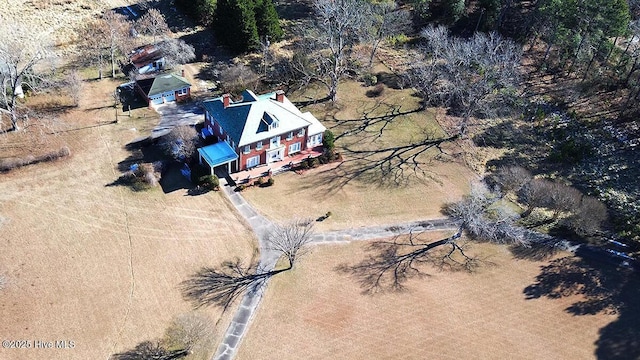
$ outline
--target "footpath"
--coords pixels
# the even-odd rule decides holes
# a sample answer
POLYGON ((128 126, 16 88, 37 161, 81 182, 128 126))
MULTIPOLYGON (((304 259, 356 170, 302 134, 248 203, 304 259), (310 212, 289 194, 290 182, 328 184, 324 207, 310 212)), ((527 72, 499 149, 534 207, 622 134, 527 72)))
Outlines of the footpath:
MULTIPOLYGON (((459 226, 447 218, 416 221, 391 225, 355 228, 314 234, 312 240, 312 244, 322 244, 341 243, 353 241, 392 237, 397 235, 415 232, 446 230, 456 230, 459 226)), ((212 360, 232 360, 237 353, 239 345, 256 313, 264 292, 268 283, 267 279, 256 284, 248 290, 242 299, 222 340, 212 360)), ((260 256, 258 267, 263 272, 272 271, 280 257, 279 253, 270 249, 267 242, 267 236, 274 228, 274 224, 263 216, 243 198, 239 192, 234 191, 234 187, 228 185, 221 178, 221 186, 222 190, 242 217, 247 221, 257 237, 259 246, 260 256)))

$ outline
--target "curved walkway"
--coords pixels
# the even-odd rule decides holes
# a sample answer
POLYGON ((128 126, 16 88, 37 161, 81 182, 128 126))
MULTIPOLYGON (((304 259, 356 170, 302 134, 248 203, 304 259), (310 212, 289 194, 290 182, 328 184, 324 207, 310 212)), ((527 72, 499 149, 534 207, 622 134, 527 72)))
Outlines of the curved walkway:
MULTIPOLYGON (((355 228, 314 234, 312 243, 317 244, 343 243, 358 240, 367 240, 390 237, 401 234, 424 231, 453 230, 458 228, 457 224, 448 219, 423 220, 392 225, 355 228)), ((212 360, 230 360, 235 357, 238 347, 250 324, 256 312, 269 279, 256 284, 245 294, 212 360)), ((221 186, 223 191, 237 210, 248 223, 256 234, 259 243, 260 257, 258 268, 262 271, 268 271, 272 270, 280 257, 279 253, 270 249, 267 245, 267 236, 274 226, 272 222, 265 218, 238 193, 221 179, 221 186)))

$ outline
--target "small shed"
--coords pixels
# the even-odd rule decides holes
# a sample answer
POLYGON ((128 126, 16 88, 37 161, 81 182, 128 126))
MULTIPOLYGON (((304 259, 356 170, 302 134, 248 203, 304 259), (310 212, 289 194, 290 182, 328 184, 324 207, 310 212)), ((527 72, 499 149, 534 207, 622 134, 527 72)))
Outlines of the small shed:
POLYGON ((202 164, 203 160, 210 166, 211 174, 214 175, 214 168, 223 165, 227 164, 227 171, 231 174, 231 163, 237 160, 238 156, 228 143, 224 142, 219 142, 215 144, 206 146, 198 149, 199 157, 199 163, 202 164))

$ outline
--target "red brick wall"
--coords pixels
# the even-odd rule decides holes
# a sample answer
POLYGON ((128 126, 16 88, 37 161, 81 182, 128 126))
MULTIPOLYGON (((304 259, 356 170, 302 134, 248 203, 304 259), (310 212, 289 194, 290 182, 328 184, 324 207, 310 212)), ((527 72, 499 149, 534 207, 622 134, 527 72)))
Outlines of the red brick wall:
MULTIPOLYGON (((265 164, 266 162, 266 153, 270 146, 270 138, 262 140, 262 150, 256 150, 256 142, 250 145, 251 149, 249 153, 244 153, 244 146, 243 146, 236 150, 239 155, 239 165, 240 169, 238 171, 246 170, 246 160, 252 157, 259 155, 260 157, 260 165, 265 164)), ((308 129, 305 127, 305 135, 298 137, 297 135, 297 131, 294 131, 293 137, 290 141, 286 139, 288 133, 280 134, 281 137, 280 142, 281 146, 284 146, 284 157, 283 162, 286 163, 289 152, 289 145, 300 142, 300 151, 306 150, 307 134, 308 129)))
POLYGON ((178 95, 178 94, 177 90, 175 93, 176 99, 177 102, 181 102, 189 98, 190 96, 190 88, 187 88, 187 94, 183 95, 178 95))

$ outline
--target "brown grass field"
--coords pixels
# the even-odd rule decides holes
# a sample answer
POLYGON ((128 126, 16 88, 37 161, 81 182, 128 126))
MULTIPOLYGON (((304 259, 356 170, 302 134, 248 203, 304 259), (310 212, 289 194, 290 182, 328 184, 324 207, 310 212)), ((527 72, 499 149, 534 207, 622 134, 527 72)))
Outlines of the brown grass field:
POLYGON ((240 348, 238 360, 258 359, 486 359, 592 359, 599 329, 615 319, 616 315, 596 315, 574 316, 563 310, 582 297, 573 296, 556 299, 542 298, 526 301, 522 290, 533 282, 544 262, 515 261, 504 247, 486 244, 473 244, 468 253, 484 258, 485 264, 475 273, 442 271, 428 267, 422 268, 428 276, 409 280, 405 291, 364 294, 357 281, 349 275, 337 271, 336 267, 342 264, 353 265, 364 258, 366 243, 353 243, 344 245, 318 246, 293 270, 272 279, 251 329, 240 348))
MULTIPOLYGON (((452 156, 446 156, 444 161, 433 159, 440 154, 434 148, 419 158, 427 164, 423 166, 424 173, 407 169, 400 182, 389 181, 392 176, 384 178, 376 168, 346 183, 347 177, 366 166, 366 162, 355 159, 343 151, 344 147, 357 150, 403 145, 429 134, 442 135, 442 130, 434 120, 432 111, 424 110, 397 116, 385 129, 379 137, 381 123, 368 126, 365 131, 342 137, 336 143, 337 149, 343 153, 345 162, 329 164, 298 174, 290 172, 275 176, 275 186, 267 188, 249 188, 242 194, 265 215, 277 221, 300 217, 316 218, 331 210, 333 216, 318 225, 319 230, 330 230, 378 224, 388 224, 428 218, 441 217, 440 209, 443 203, 457 200, 468 190, 471 180, 477 178, 472 172, 452 156)), ((413 96, 411 90, 395 90, 388 87, 381 98, 368 98, 364 95, 368 89, 359 83, 350 81, 341 85, 337 109, 325 104, 311 106, 304 110, 313 112, 336 136, 361 124, 360 120, 342 123, 337 120, 360 119, 366 111, 371 116, 379 116, 389 112, 392 104, 403 104, 396 111, 407 112, 419 108, 419 99, 413 96)), ((305 99, 299 94, 292 94, 291 99, 298 100, 305 99)), ((319 92, 309 96, 323 96, 319 92)), ((447 149, 454 153, 457 149, 447 149)))
MULTIPOLYGON (((255 255, 255 239, 221 193, 211 193, 201 196, 186 196, 186 188, 165 194, 160 188, 138 194, 122 186, 105 186, 119 177, 118 163, 131 155, 123 147, 153 125, 156 119, 149 117, 121 117, 122 123, 97 126, 114 119, 114 109, 108 105, 114 81, 86 82, 86 96, 79 109, 60 116, 66 130, 56 137, 53 145, 68 144, 73 156, 60 161, 30 166, 0 175, 0 272, 8 281, 0 296, 0 337, 5 340, 75 341, 74 349, 22 350, 0 348, 0 359, 106 359, 112 354, 131 349, 141 341, 160 339, 173 318, 192 311, 190 304, 183 300, 178 289, 179 283, 202 266, 219 264, 223 260, 237 257, 248 259, 255 255)), ((215 309, 202 310, 215 327, 214 344, 227 326, 228 316, 215 309)))

